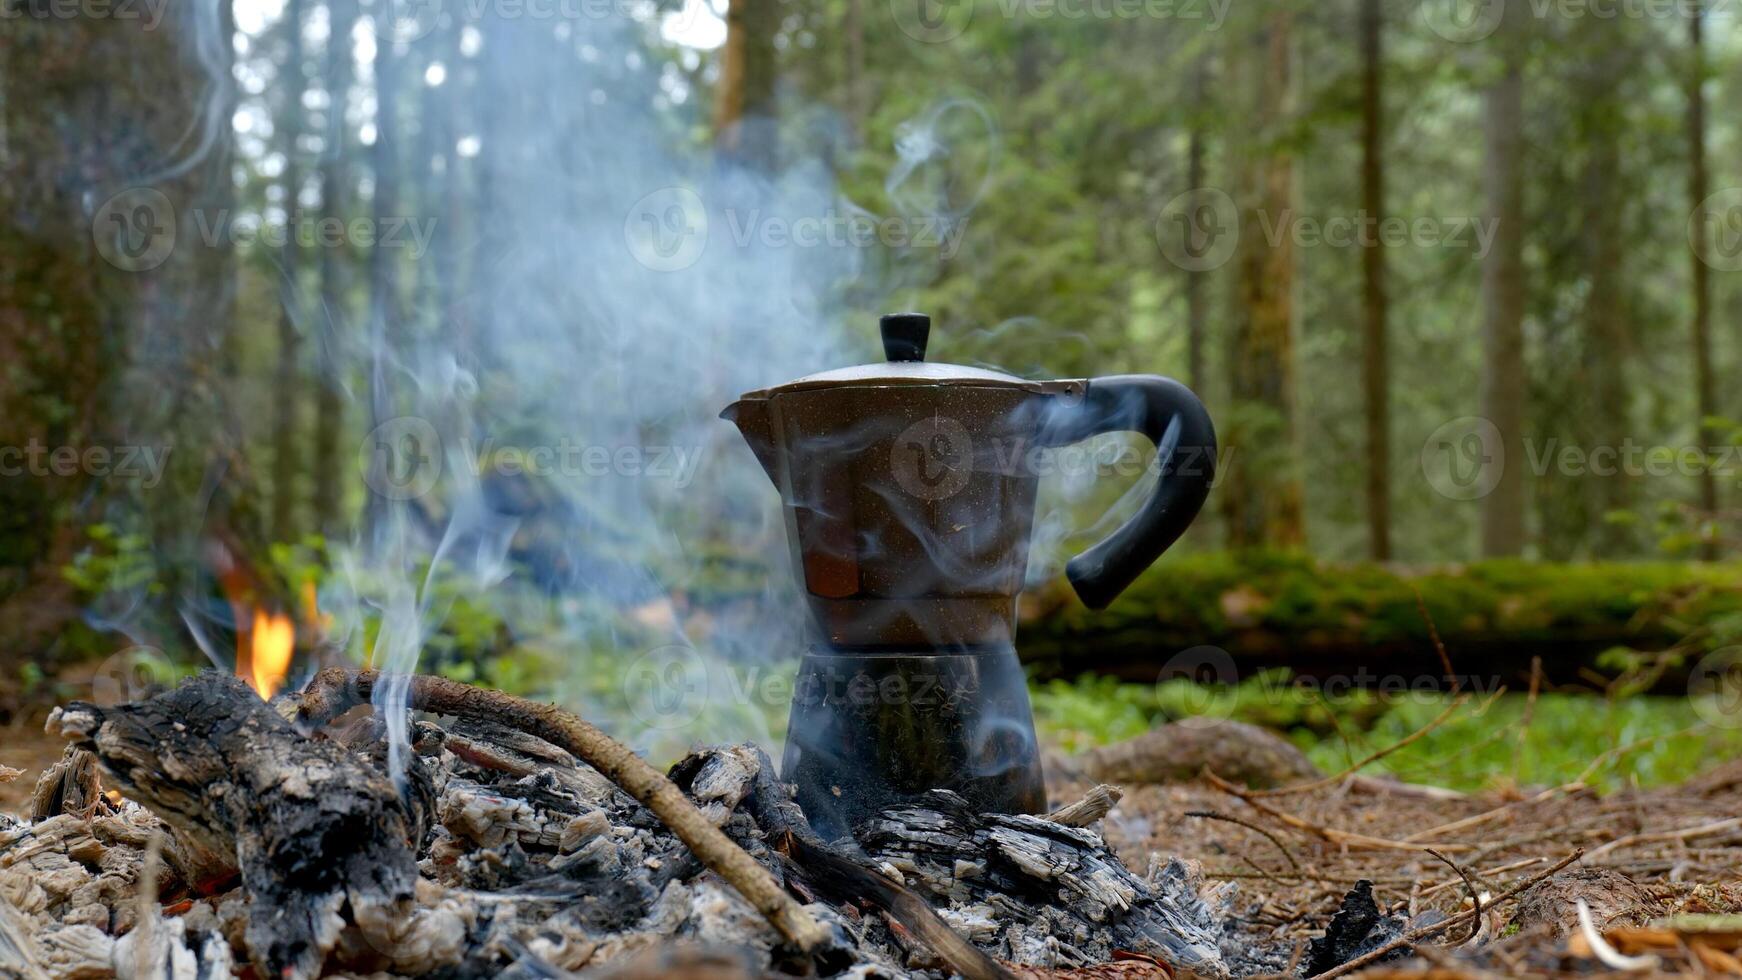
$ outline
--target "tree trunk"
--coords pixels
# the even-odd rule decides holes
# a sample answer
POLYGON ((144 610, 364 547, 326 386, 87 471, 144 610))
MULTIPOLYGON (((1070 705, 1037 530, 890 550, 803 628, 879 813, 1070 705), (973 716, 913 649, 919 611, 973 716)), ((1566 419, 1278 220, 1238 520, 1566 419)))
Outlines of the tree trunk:
POLYGON ((1500 77, 1485 92, 1484 220, 1495 223, 1494 241, 1482 267, 1483 367, 1479 389, 1480 413, 1499 433, 1499 446, 1485 446, 1486 465, 1499 467, 1498 480, 1482 501, 1481 552, 1484 556, 1505 556, 1521 554, 1525 543, 1524 511, 1526 459, 1523 444, 1525 394, 1523 320, 1524 305, 1522 140, 1523 86, 1519 12, 1508 6, 1496 36, 1503 64, 1500 77))
MULTIPOLYGON (((374 542, 381 527, 387 501, 377 488, 386 486, 390 449, 380 428, 392 415, 392 399, 385 374, 392 343, 399 339, 402 315, 398 273, 394 252, 378 242, 371 248, 369 266, 371 289, 370 327, 369 426, 372 441, 370 492, 366 498, 364 523, 369 542, 374 542)), ((385 227, 388 220, 400 211, 397 141, 399 132, 397 103, 399 93, 398 58, 393 41, 385 39, 379 42, 375 63, 377 109, 375 142, 373 148, 374 195, 372 208, 378 227, 385 227)))
POLYGON ((772 170, 778 157, 775 123, 775 79, 776 65, 774 39, 779 26, 778 0, 730 0, 727 16, 728 37, 722 52, 716 94, 714 125, 715 141, 723 156, 762 171, 772 170))
MULTIPOLYGON (((320 274, 321 315, 316 319, 320 332, 320 380, 316 394, 316 423, 314 435, 313 499, 315 523, 323 535, 340 531, 343 496, 339 477, 345 468, 333 464, 340 458, 340 441, 345 419, 346 362, 342 344, 351 324, 349 295, 351 257, 347 250, 329 246, 321 251, 320 274)), ((323 145, 322 190, 323 224, 347 221, 351 188, 348 163, 351 144, 346 112, 352 83, 352 31, 356 21, 356 0, 326 0, 330 29, 325 51, 324 84, 329 100, 326 137, 323 145)))
POLYGON ((1285 225, 1292 220, 1294 181, 1292 152, 1282 131, 1290 110, 1292 12, 1285 8, 1267 12, 1251 56, 1255 73, 1252 125, 1258 137, 1242 154, 1240 182, 1241 234, 1238 250, 1238 282, 1229 358, 1239 459, 1231 465, 1227 491, 1230 543, 1234 547, 1298 547, 1306 542, 1295 421, 1293 302, 1295 260, 1292 237, 1285 225))
POLYGON ((459 250, 462 201, 471 199, 464 184, 457 145, 458 133, 465 132, 463 112, 469 101, 461 98, 461 68, 466 62, 462 51, 463 33, 458 23, 449 23, 443 30, 443 52, 448 78, 433 112, 441 118, 428 123, 438 128, 441 138, 440 150, 446 163, 443 173, 442 200, 433 204, 432 213, 439 214, 442 231, 432 243, 438 281, 437 298, 439 335, 445 338, 455 355, 464 363, 469 362, 474 354, 475 338, 462 308, 464 296, 469 292, 462 283, 459 250))
MULTIPOLYGON (((1718 415, 1712 359, 1710 269, 1701 250, 1696 249, 1691 264, 1693 310, 1692 339, 1698 422, 1697 430, 1703 449, 1717 446, 1719 435, 1708 422, 1718 415)), ((1703 11, 1695 6, 1689 17, 1688 30, 1691 64, 1688 86, 1687 129, 1690 162, 1689 183, 1690 208, 1698 209, 1708 195, 1704 86, 1706 67, 1703 37, 1703 11)), ((1715 529, 1719 504, 1716 476, 1708 467, 1699 474, 1700 523, 1703 529, 1700 554, 1705 561, 1719 558, 1719 538, 1715 529)))
POLYGON ((201 220, 217 225, 228 213, 231 96, 226 4, 167 8, 162 24, 126 17, 60 17, 40 4, 10 8, 0 58, 0 365, 0 444, 43 454, 0 479, 0 662, 43 661, 78 615, 80 598, 61 572, 82 545, 87 523, 126 513, 132 530, 175 529, 183 540, 163 543, 158 557, 178 565, 203 514, 205 463, 228 449, 218 404, 224 382, 214 371, 233 323, 233 253, 226 236, 210 244, 201 239, 201 220), (57 476, 50 454, 127 446, 152 450, 165 464, 150 488, 118 471, 104 478, 83 471, 57 476))
MULTIPOLYGON (((1188 324, 1188 384, 1202 396, 1205 392, 1208 379, 1205 364, 1205 351, 1208 333, 1208 318, 1207 273, 1201 270, 1187 268, 1185 287, 1188 324)), ((1205 101, 1207 74, 1207 61, 1201 58, 1193 68, 1192 83, 1194 114, 1188 139, 1187 182, 1190 190, 1196 192, 1205 185, 1205 126, 1200 114, 1205 101)))
MULTIPOLYGON (((278 87, 285 99, 279 119, 284 165, 282 174, 283 202, 289 234, 280 253, 280 313, 278 325, 278 358, 274 369, 271 534, 275 541, 290 541, 296 536, 295 519, 302 472, 298 442, 300 331, 304 319, 300 285, 301 247, 296 231, 296 216, 302 181, 299 144, 303 126, 303 94, 307 85, 302 38, 304 0, 286 0, 282 25, 286 39, 285 60, 279 67, 278 87)), ((323 465, 331 462, 330 458, 320 458, 323 465)))
POLYGON ((845 36, 846 64, 846 99, 848 115, 855 135, 862 138, 869 111, 868 79, 866 75, 865 42, 862 5, 864 0, 846 0, 843 28, 845 36))
POLYGON ((1390 560, 1390 459, 1385 251, 1376 234, 1384 215, 1383 123, 1381 89, 1382 57, 1382 0, 1362 0, 1359 29, 1362 64, 1361 128, 1362 158, 1361 178, 1363 214, 1372 232, 1364 232, 1362 259, 1363 285, 1363 329, 1362 374, 1366 445, 1366 498, 1370 557, 1378 561, 1390 560))
MULTIPOLYGON (((1619 147, 1622 107, 1605 80, 1619 78, 1623 59, 1619 59, 1610 21, 1590 19, 1596 51, 1590 91, 1585 107, 1584 136, 1588 145, 1583 178, 1583 235, 1588 288, 1584 316, 1586 334, 1584 355, 1593 453, 1604 449, 1618 453, 1627 437, 1628 397, 1624 368, 1630 348, 1621 254, 1619 147)), ((1611 558, 1627 552, 1630 543, 1626 525, 1604 519, 1612 512, 1626 509, 1630 502, 1630 477, 1616 465, 1612 471, 1600 473, 1595 455, 1590 486, 1595 523, 1591 550, 1596 557, 1611 558)))

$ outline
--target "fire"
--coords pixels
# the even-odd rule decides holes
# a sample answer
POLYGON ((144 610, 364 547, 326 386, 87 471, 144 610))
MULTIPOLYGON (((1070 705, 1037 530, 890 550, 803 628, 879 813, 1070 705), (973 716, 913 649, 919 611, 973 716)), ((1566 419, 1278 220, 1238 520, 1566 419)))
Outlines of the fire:
POLYGON ((238 658, 237 675, 249 683, 263 699, 270 699, 282 685, 288 673, 295 645, 295 627, 290 615, 256 608, 254 611, 251 628, 245 633, 247 648, 238 658))

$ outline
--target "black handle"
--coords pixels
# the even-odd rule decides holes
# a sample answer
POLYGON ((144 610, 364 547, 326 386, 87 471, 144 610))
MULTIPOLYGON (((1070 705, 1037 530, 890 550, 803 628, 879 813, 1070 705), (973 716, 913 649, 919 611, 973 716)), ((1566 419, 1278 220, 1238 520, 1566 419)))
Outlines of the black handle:
POLYGON ((1045 446, 1062 446, 1107 432, 1134 431, 1144 435, 1162 452, 1156 488, 1141 509, 1110 535, 1068 562, 1065 573, 1081 599, 1091 609, 1105 608, 1182 535, 1201 509, 1214 478, 1217 447, 1213 424, 1197 395, 1178 381, 1154 375, 1128 375, 1089 379, 1082 401, 1052 412, 1042 426, 1040 441, 1045 446))
POLYGON ((917 313, 884 314, 880 319, 880 332, 887 360, 894 362, 908 362, 923 361, 926 353, 931 323, 929 315, 917 313))

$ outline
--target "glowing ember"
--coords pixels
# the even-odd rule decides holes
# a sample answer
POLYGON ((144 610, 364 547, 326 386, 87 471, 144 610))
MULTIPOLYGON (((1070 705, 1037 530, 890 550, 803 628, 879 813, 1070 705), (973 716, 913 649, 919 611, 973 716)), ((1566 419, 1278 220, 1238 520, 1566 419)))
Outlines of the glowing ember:
POLYGON ((295 645, 295 628, 290 615, 255 609, 248 637, 248 645, 244 655, 238 658, 237 673, 264 699, 270 699, 282 685, 288 672, 295 645))

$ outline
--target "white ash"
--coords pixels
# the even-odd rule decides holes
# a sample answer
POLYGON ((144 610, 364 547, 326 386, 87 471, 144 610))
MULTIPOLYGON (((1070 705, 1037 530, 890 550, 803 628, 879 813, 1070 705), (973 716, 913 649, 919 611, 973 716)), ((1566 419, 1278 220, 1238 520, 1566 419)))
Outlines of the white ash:
MULTIPOLYGON (((554 976, 601 967, 681 941, 749 950, 765 964, 782 957, 775 933, 734 890, 704 868, 653 815, 568 753, 519 733, 470 724, 445 731, 420 725, 420 782, 429 788, 430 827, 420 842, 418 893, 397 910, 374 909, 362 923, 348 907, 325 909, 338 935, 326 969, 385 977, 437 972, 452 976, 554 976)), ((1148 883, 1120 865, 1097 833, 1037 818, 970 815, 949 793, 891 812, 860 836, 871 865, 929 898, 949 925, 994 956, 1033 966, 1062 966, 1106 961, 1114 948, 1197 953, 1192 931, 1218 928, 1194 878, 1177 861, 1148 883)), ((217 895, 200 895, 166 872, 159 903, 141 905, 141 878, 152 839, 165 829, 151 813, 126 801, 0 828, 0 974, 97 978, 149 975, 184 980, 225 977, 244 967, 248 898, 233 882, 217 895)), ((685 789, 711 820, 779 878, 788 873, 746 803, 769 786, 766 756, 752 746, 704 751, 681 764, 685 789)), ((833 968, 845 978, 944 977, 942 965, 874 909, 813 903, 809 910, 842 937, 847 956, 833 968)), ((1222 974, 1213 945, 1194 967, 1208 977, 1222 974)))

